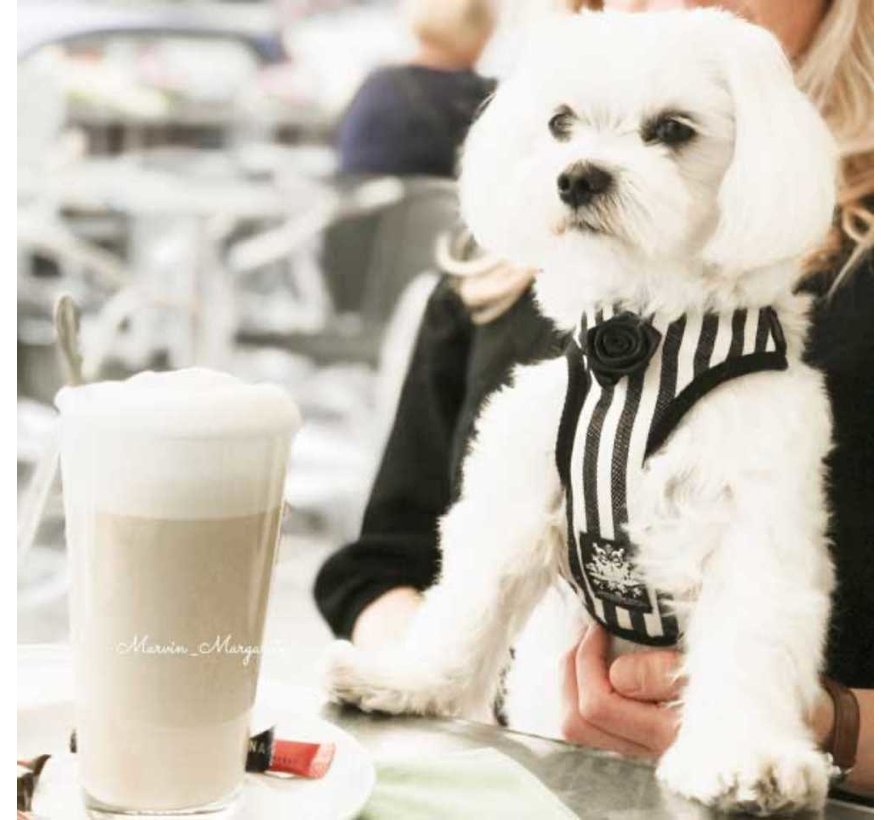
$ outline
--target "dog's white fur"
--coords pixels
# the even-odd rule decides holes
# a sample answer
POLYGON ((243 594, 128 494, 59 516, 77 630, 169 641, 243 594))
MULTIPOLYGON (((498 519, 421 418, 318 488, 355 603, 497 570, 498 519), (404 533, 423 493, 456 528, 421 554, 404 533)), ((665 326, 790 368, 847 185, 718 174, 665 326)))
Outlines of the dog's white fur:
MULTIPOLYGON (((820 376, 800 361, 806 326, 806 303, 792 294, 802 255, 826 235, 834 203, 834 150, 828 130, 794 83, 781 48, 771 35, 724 12, 709 10, 636 15, 600 13, 553 20, 534 33, 520 67, 499 89, 468 137, 461 181, 464 217, 483 246, 518 263, 541 266, 535 289, 541 309, 563 327, 573 327, 583 310, 618 301, 630 309, 674 318, 684 313, 774 305, 788 341, 788 371, 751 375, 723 385, 693 408, 662 450, 650 458, 631 504, 638 563, 652 584, 674 596, 680 617, 686 678, 679 735, 658 765, 658 775, 670 789, 713 805, 771 811, 819 805, 826 795, 829 766, 807 729, 806 718, 817 693, 834 576, 824 537, 823 459, 830 445, 829 411, 820 376), (607 168, 616 178, 615 192, 576 214, 559 201, 555 178, 579 159, 607 168), (684 112, 695 125, 696 139, 678 150, 643 142, 641 123, 662 111, 684 112), (558 141, 548 131, 548 119, 564 104, 576 113, 570 140, 558 141)), ((566 549, 563 495, 553 453, 566 386, 566 362, 559 359, 516 371, 513 386, 493 396, 479 417, 477 440, 465 464, 462 497, 441 521, 442 572, 402 645, 371 654, 340 642, 332 652, 329 682, 333 696, 368 710, 480 716, 489 710, 511 644, 517 648, 506 705, 512 725, 544 733, 559 733, 558 657, 589 620, 577 602, 561 592, 566 549)))

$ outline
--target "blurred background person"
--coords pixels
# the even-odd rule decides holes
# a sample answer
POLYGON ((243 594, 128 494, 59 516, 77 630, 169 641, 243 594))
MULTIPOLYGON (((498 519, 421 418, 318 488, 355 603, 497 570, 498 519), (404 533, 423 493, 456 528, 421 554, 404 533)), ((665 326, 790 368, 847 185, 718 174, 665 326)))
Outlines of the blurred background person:
POLYGON ((362 84, 349 106, 339 127, 337 141, 340 169, 346 173, 413 175, 454 176, 458 149, 478 108, 494 89, 494 82, 476 73, 475 67, 494 30, 496 22, 494 0, 405 0, 403 10, 417 44, 416 52, 407 63, 376 69, 362 84))

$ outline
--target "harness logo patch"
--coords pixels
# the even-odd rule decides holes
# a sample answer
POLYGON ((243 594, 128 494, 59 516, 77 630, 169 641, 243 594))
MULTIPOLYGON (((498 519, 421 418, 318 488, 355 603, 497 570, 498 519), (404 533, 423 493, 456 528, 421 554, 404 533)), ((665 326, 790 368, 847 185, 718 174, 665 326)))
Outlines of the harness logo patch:
POLYGON ((646 586, 637 573, 630 554, 632 547, 628 544, 621 544, 607 539, 597 538, 583 531, 580 538, 585 572, 594 596, 626 608, 644 612, 652 612, 652 607, 646 586))

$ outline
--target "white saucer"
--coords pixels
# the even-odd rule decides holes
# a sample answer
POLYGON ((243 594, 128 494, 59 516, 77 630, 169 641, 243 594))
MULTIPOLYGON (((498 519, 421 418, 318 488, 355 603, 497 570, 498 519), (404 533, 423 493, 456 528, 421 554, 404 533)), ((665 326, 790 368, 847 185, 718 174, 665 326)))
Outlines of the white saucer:
MULTIPOLYGON (((258 702, 254 710, 253 727, 258 731, 274 724, 277 738, 335 742, 336 750, 331 767, 323 779, 313 780, 252 774, 247 775, 237 807, 223 816, 235 820, 290 820, 298 816, 302 820, 348 820, 357 817, 370 797, 376 778, 374 767, 367 752, 352 736, 335 725, 309 712, 302 713, 283 707, 278 696, 272 701, 258 702)), ((18 713, 18 757, 29 758, 41 753, 52 754, 41 775, 32 803, 35 816, 55 820, 86 820, 89 816, 83 805, 77 778, 76 756, 67 751, 68 739, 73 723, 73 704, 68 700, 22 708, 18 713)))

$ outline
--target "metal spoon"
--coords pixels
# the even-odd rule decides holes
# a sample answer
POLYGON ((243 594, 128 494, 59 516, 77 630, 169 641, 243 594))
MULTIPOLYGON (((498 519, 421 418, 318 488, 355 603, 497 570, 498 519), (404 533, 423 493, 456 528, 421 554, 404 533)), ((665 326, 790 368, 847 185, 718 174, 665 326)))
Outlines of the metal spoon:
POLYGON ((54 310, 54 321, 57 346, 61 356, 67 384, 73 386, 84 384, 83 373, 83 358, 80 352, 79 336, 80 322, 80 312, 73 298, 69 294, 64 294, 57 300, 54 310))
MULTIPOLYGON (((57 471, 60 445, 58 421, 50 434, 45 450, 37 462, 32 476, 22 498, 17 530, 17 545, 19 558, 25 555, 33 545, 57 471)), ((57 300, 54 310, 54 321, 56 333, 56 341, 68 386, 78 386, 83 384, 82 363, 79 341, 80 312, 71 295, 64 294, 57 300)))

